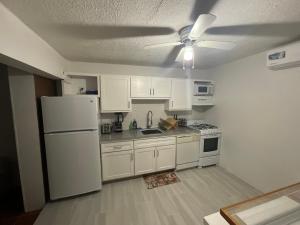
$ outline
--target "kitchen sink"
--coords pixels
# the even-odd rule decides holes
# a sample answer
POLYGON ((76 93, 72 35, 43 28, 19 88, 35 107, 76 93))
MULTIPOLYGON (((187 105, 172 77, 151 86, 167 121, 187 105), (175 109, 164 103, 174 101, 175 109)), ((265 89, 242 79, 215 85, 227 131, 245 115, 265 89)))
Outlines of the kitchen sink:
POLYGON ((146 135, 153 134, 158 134, 163 133, 160 129, 154 128, 152 129, 145 129, 141 130, 142 134, 146 135))

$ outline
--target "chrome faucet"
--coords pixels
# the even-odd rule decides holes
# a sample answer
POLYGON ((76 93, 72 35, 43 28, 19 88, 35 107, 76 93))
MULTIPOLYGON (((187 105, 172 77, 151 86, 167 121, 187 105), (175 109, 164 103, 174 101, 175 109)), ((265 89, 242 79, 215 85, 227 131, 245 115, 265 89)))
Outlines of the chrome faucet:
POLYGON ((153 112, 152 111, 148 111, 147 116, 147 127, 148 129, 151 128, 152 124, 153 124, 152 120, 153 112))

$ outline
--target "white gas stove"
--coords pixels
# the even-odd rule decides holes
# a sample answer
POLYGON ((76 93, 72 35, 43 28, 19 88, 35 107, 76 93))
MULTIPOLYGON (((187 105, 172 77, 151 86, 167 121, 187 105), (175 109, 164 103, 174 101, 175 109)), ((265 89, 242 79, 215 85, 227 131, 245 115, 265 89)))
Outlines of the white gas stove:
POLYGON ((203 120, 189 120, 186 125, 190 128, 200 131, 200 153, 199 166, 204 167, 206 166, 218 164, 221 146, 221 131, 217 126, 205 123, 203 120))
POLYGON ((221 133, 221 131, 217 126, 205 123, 203 120, 188 120, 187 122, 187 126, 190 128, 200 131, 201 134, 203 135, 208 134, 221 133))

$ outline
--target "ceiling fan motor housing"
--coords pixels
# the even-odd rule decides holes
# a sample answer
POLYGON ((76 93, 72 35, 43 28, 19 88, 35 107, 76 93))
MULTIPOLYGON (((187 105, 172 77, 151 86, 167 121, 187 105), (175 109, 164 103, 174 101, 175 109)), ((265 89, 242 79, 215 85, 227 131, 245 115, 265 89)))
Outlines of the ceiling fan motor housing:
POLYGON ((194 41, 189 38, 189 34, 191 31, 193 27, 193 25, 189 25, 191 26, 187 26, 181 29, 179 32, 181 42, 185 44, 192 42, 192 41, 194 41))

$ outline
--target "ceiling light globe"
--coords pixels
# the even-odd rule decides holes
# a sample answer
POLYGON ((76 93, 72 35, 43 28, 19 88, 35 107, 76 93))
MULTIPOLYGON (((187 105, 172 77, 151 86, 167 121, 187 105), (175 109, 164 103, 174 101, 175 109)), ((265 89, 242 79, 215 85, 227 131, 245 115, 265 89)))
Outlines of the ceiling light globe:
POLYGON ((193 59, 194 55, 193 48, 191 47, 186 47, 184 53, 184 59, 185 61, 189 61, 193 59))

